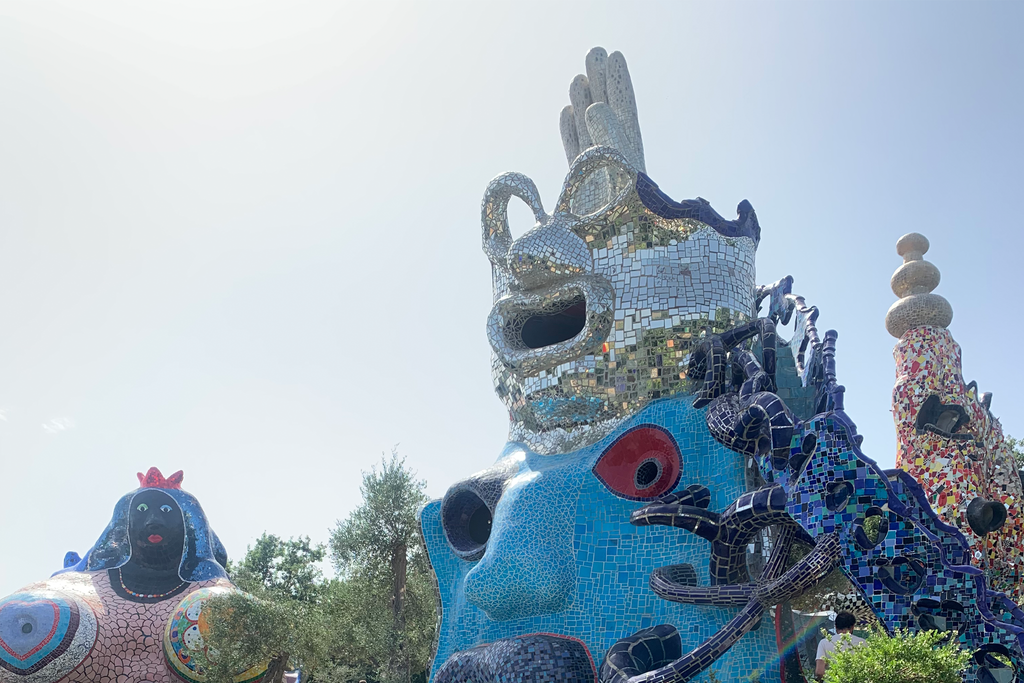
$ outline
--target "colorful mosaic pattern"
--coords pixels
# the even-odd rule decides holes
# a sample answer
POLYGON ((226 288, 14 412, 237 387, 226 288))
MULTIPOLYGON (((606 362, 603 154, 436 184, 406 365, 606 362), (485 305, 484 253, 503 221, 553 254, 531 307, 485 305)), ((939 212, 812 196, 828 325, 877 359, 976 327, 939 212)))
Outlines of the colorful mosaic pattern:
MULTIPOLYGON (((1021 648, 1024 641, 1024 613, 1005 595, 989 588, 982 573, 969 565, 970 550, 962 534, 940 520, 928 504, 925 491, 911 476, 899 470, 884 472, 860 451, 861 439, 844 411, 843 388, 836 383, 834 356, 836 333, 829 331, 820 345, 812 372, 822 413, 795 427, 788 458, 779 458, 773 440, 766 438, 757 455, 765 485, 759 492, 746 494, 720 515, 709 515, 705 509, 685 501, 661 499, 634 514, 635 521, 685 528, 723 547, 714 551, 728 568, 732 534, 757 521, 781 522, 783 530, 796 521, 795 534, 806 533, 816 542, 814 550, 777 580, 764 576, 752 583, 741 583, 728 571, 713 573, 711 588, 696 588, 652 579, 652 587, 666 598, 694 604, 742 604, 751 613, 799 594, 838 565, 871 603, 876 615, 889 628, 937 628, 947 631, 975 654, 975 666, 965 674, 966 680, 1003 680, 1014 672, 992 655, 1006 656, 1018 672, 1023 662, 1021 648), (875 526, 866 523, 872 517, 879 518, 875 526), (727 525, 729 517, 738 517, 738 521, 727 525)), ((748 627, 749 621, 737 620, 702 646, 663 669, 645 674, 636 681, 686 681, 748 627)), ((738 348, 726 354, 746 363, 750 354, 738 348)), ((725 400, 726 393, 713 400, 725 400)))
MULTIPOLYGON (((536 633, 578 640, 598 660, 621 636, 670 621, 679 625, 679 646, 693 647, 736 615, 731 608, 682 609, 653 595, 645 584, 656 567, 672 564, 676 578, 705 575, 712 554, 702 544, 630 525, 628 517, 636 503, 689 487, 702 487, 702 499, 724 504, 744 490, 749 471, 743 458, 717 445, 704 428, 701 413, 689 405, 688 359, 705 335, 724 332, 749 319, 754 308, 754 256, 761 231, 751 205, 741 201, 736 221, 725 220, 702 199, 673 202, 648 178, 631 80, 623 56, 596 48, 586 57, 587 74, 574 78, 559 124, 570 169, 553 213, 547 215, 533 181, 519 173, 503 174, 489 184, 482 203, 483 250, 492 264, 494 305, 487 322, 496 391, 511 413, 510 442, 494 467, 454 485, 443 499, 422 511, 421 523, 441 592, 442 618, 433 672, 472 648, 472 661, 493 660, 496 644, 536 633), (514 241, 508 228, 507 205, 514 195, 528 203, 538 223, 532 230, 514 241)), ((766 632, 740 645, 722 662, 726 673, 750 672, 771 659, 774 637, 766 632)))
MULTIPOLYGON (((119 500, 110 524, 87 555, 45 581, 27 587, 0 602, 0 683, 157 683, 185 679, 165 656, 162 637, 168 630, 177 605, 183 600, 193 606, 211 591, 232 589, 224 573, 226 555, 195 498, 180 489, 180 472, 165 479, 155 468, 139 476, 141 487, 119 500)), ((265 671, 252 671, 244 680, 257 681, 265 671)))
MULTIPOLYGON (((494 467, 454 485, 442 501, 431 502, 421 513, 421 525, 441 596, 441 621, 433 669, 436 674, 454 654, 489 643, 538 632, 579 638, 599 667, 609 649, 623 637, 665 623, 677 629, 683 653, 692 650, 732 620, 739 610, 731 606, 690 607, 659 598, 648 585, 657 568, 673 566, 673 575, 706 582, 712 557, 710 545, 700 538, 632 524, 629 517, 644 501, 633 488, 639 471, 651 458, 648 442, 633 450, 632 477, 598 478, 603 457, 614 459, 616 470, 626 470, 621 446, 629 436, 651 429, 668 434, 677 448, 678 482, 671 490, 682 493, 692 486, 703 487, 710 507, 722 510, 745 490, 745 459, 714 441, 704 423, 704 410, 693 409, 689 395, 654 402, 623 422, 621 429, 590 446, 562 456, 539 455, 519 443, 510 443, 494 467), (463 559, 448 539, 469 537, 463 530, 476 517, 490 520, 489 532, 479 535, 474 560, 463 559), (443 515, 447 502, 459 499, 459 515, 443 515), (482 491, 474 500, 468 494, 472 491, 482 491), (486 490, 474 483, 479 480, 486 482, 486 490)), ((763 669, 762 682, 778 681, 775 638, 771 628, 765 627, 749 634, 714 665, 721 680, 729 680, 763 669)), ((660 458, 667 441, 654 440, 660 458)), ((666 468, 663 473, 671 483, 674 474, 666 468)))
MULTIPOLYGON (((202 588, 191 593, 180 602, 168 620, 163 635, 163 650, 169 667, 179 678, 188 683, 203 683, 208 680, 202 665, 202 660, 215 661, 216 657, 210 651, 206 644, 205 639, 209 633, 207 614, 203 609, 205 603, 215 596, 228 593, 231 589, 223 587, 202 588)), ((239 674, 232 679, 236 683, 249 683, 260 680, 267 671, 267 666, 257 666, 239 674)))
MULTIPOLYGON (((420 520, 441 593, 441 623, 434 669, 438 681, 492 680, 464 662, 498 661, 499 644, 536 631, 578 639, 601 664, 602 683, 627 678, 633 683, 685 683, 715 667, 717 677, 780 676, 770 636, 760 628, 773 607, 802 594, 839 566, 886 627, 945 629, 975 654, 966 681, 1006 680, 1023 663, 1024 615, 1005 595, 989 589, 981 572, 969 566, 969 551, 963 536, 935 516, 918 484, 903 472, 883 472, 859 450, 862 439, 843 410, 843 388, 836 382, 834 331, 819 338, 815 323, 817 312, 791 293, 791 277, 755 291, 757 302, 770 297, 769 318, 736 321, 724 332, 709 328, 683 342, 677 390, 621 407, 624 413, 598 441, 562 455, 542 431, 543 450, 512 440, 495 468, 454 486, 444 501, 425 507, 420 520), (776 324, 793 316, 796 333, 786 347, 803 391, 778 377, 776 324), (680 461, 678 482, 667 495, 655 488, 663 472, 677 481, 665 455, 674 449, 680 461), (815 546, 807 556, 789 565, 789 547, 797 538, 815 546), (650 503, 626 516, 623 500, 645 500, 642 486, 652 486, 650 503), (782 385, 801 403, 799 417, 777 393, 782 385), (693 535, 646 535, 663 526, 678 527, 693 535), (470 556, 450 539, 474 539, 470 556), (708 448, 709 436, 730 450, 708 448), (594 523, 610 514, 608 531, 594 523), (693 545, 694 537, 707 543, 705 551, 693 545), (761 558, 750 557, 760 541, 761 558)), ((492 314, 488 330, 498 359, 506 369, 515 365, 495 340, 495 330, 508 330, 492 314)), ((597 380, 562 385, 569 404, 599 385, 597 380)), ((562 369, 587 346, 556 348, 562 369)), ((584 185, 586 176, 585 152, 569 176, 584 185)), ((519 654, 518 670, 529 672, 532 664, 519 654)), ((546 270, 567 272, 568 266, 549 263, 546 270)), ((593 156, 613 159, 614 153, 597 149, 593 156)), ((665 340, 665 350, 675 348, 675 338, 665 340)), ((599 325, 586 334, 599 339, 599 325)))
POLYGON ((897 431, 897 466, 912 475, 923 487, 928 502, 942 520, 958 528, 970 544, 970 564, 984 570, 994 588, 1011 594, 1019 602, 1024 599, 1024 518, 1021 514, 1022 492, 1021 479, 999 423, 990 410, 991 396, 980 394, 975 383, 966 383, 962 375, 961 350, 946 328, 927 326, 908 330, 893 349, 898 374, 893 394, 893 413, 897 431), (995 506, 995 515, 984 506, 995 506))
POLYGON ((88 655, 95 645, 97 633, 96 616, 89 604, 71 594, 50 590, 17 593, 0 601, 0 668, 22 681, 31 682, 54 680, 67 674, 88 655))
POLYGON ((761 230, 748 202, 741 203, 737 221, 724 220, 703 200, 672 202, 617 149, 593 146, 574 159, 553 214, 546 214, 533 181, 519 173, 503 174, 489 184, 482 203, 483 247, 492 265, 495 303, 486 326, 493 352, 493 374, 496 391, 511 413, 511 440, 521 440, 540 454, 563 453, 595 442, 648 402, 685 392, 686 357, 704 330, 722 332, 751 317, 754 291, 754 256, 761 230), (535 228, 513 241, 507 223, 507 205, 513 195, 524 199, 536 216, 535 228), (611 172, 619 178, 595 209, 584 215, 574 208, 577 195, 593 191, 592 179, 611 172))
POLYGON ((748 318, 753 302, 755 241, 751 236, 729 237, 692 218, 664 218, 644 205, 637 175, 614 149, 594 148, 583 153, 571 169, 554 216, 538 215, 538 227, 507 246, 497 237, 506 234, 505 207, 510 194, 524 192, 540 213, 540 201, 527 178, 512 173, 492 181, 484 200, 485 249, 493 260, 496 303, 486 325, 493 352, 496 391, 512 414, 512 438, 523 440, 540 453, 566 452, 609 433, 620 420, 652 400, 683 393, 686 377, 685 358, 703 330, 723 331, 748 318), (568 213, 568 200, 589 175, 609 166, 623 170, 630 182, 617 203, 584 219, 568 213))
MULTIPOLYGON (((754 287, 754 253, 762 233, 750 203, 740 202, 737 220, 726 221, 700 199, 675 203, 646 176, 635 101, 624 58, 597 48, 586 57, 587 74, 574 78, 559 124, 570 169, 553 214, 547 215, 532 180, 516 172, 497 177, 487 188, 482 205, 483 248, 492 265, 495 303, 487 323, 496 392, 511 412, 510 442, 494 467, 458 483, 420 514, 423 533, 439 585, 441 621, 432 675, 438 681, 503 681, 505 674, 549 680, 552 655, 525 655, 517 640, 536 633, 579 642, 598 663, 601 683, 685 683, 714 667, 719 680, 778 679, 774 630, 762 627, 777 606, 813 587, 838 566, 886 627, 943 628, 976 653, 967 680, 1005 680, 1008 669, 996 655, 1020 665, 1024 615, 1007 597, 989 590, 981 573, 970 565, 965 539, 931 511, 919 486, 903 472, 883 472, 860 451, 861 438, 843 410, 843 389, 835 379, 835 331, 818 336, 817 310, 792 293, 791 276, 766 287, 754 287), (535 215, 536 227, 515 241, 507 228, 507 205, 513 195, 525 200, 535 215), (795 332, 789 343, 780 342, 775 329, 793 320, 795 332), (796 561, 789 548, 798 540, 814 548, 796 561), (769 302, 766 318, 755 318, 763 301, 769 302)), ((908 259, 920 259, 926 240, 904 239, 908 259)), ((565 675, 573 680, 588 673, 568 663, 565 675)))

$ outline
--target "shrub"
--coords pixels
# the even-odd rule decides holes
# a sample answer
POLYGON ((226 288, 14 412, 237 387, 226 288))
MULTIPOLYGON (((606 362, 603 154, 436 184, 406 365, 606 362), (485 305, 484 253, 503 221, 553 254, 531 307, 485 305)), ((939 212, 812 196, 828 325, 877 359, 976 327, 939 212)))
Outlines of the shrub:
POLYGON ((824 679, 825 683, 962 683, 962 673, 970 658, 969 653, 962 652, 956 642, 941 643, 950 634, 936 631, 925 631, 914 633, 899 629, 891 638, 883 629, 875 628, 869 635, 864 644, 835 652, 831 655, 824 679))

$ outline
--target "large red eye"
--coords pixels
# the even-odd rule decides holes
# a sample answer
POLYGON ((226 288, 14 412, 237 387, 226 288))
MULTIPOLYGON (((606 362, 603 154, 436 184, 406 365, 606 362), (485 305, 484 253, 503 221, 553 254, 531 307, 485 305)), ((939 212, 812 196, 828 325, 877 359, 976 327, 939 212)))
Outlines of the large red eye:
POLYGON ((671 491, 678 484, 681 468, 679 451, 672 436, 662 428, 651 425, 641 425, 628 431, 616 440, 602 455, 593 469, 595 476, 617 496, 635 500, 650 500, 671 491))

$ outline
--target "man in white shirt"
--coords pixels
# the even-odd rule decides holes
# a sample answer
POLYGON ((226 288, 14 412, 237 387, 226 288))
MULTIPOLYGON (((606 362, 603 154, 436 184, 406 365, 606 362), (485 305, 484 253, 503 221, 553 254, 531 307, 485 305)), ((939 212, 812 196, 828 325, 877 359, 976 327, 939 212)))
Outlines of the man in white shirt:
POLYGON ((822 679, 828 665, 828 656, 837 649, 844 650, 849 647, 858 645, 866 641, 862 638, 851 634, 856 623, 856 618, 851 612, 837 612, 835 620, 836 635, 832 640, 822 639, 819 643, 817 648, 815 674, 818 680, 822 679))

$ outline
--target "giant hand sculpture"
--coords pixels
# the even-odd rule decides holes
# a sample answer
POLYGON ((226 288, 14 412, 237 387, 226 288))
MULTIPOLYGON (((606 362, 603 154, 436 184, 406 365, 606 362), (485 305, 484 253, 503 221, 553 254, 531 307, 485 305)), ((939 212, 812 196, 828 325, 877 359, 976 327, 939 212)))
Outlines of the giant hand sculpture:
MULTIPOLYGON (((597 146, 615 149, 637 172, 646 173, 643 145, 639 125, 636 102, 631 80, 624 57, 619 51, 609 56, 604 48, 594 47, 586 57, 586 75, 577 75, 569 87, 570 104, 563 108, 560 117, 560 129, 563 145, 569 165, 573 164, 579 155, 591 147, 597 146)), ((606 169, 595 174, 586 184, 572 206, 575 213, 585 215, 597 207, 609 204, 623 184, 628 181, 622 174, 606 169)))
POLYGON ((721 332, 750 319, 754 306, 754 258, 761 231, 750 202, 740 202, 737 220, 726 220, 701 199, 675 202, 643 173, 643 153, 629 73, 620 54, 606 58, 599 47, 587 56, 588 77, 578 76, 570 88, 571 105, 562 112, 562 132, 571 166, 553 213, 548 216, 533 181, 520 173, 506 173, 490 182, 482 203, 483 248, 492 264, 494 304, 487 326, 496 391, 511 413, 511 439, 524 441, 541 454, 563 453, 595 442, 652 400, 684 392, 685 358, 703 331, 721 332), (513 240, 507 222, 507 205, 513 195, 527 201, 538 223, 519 239, 513 240))

